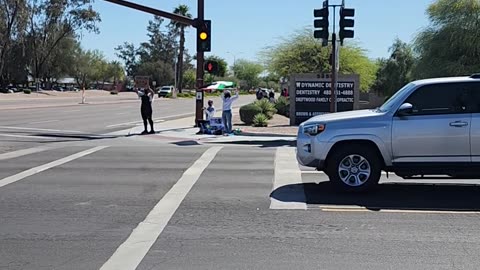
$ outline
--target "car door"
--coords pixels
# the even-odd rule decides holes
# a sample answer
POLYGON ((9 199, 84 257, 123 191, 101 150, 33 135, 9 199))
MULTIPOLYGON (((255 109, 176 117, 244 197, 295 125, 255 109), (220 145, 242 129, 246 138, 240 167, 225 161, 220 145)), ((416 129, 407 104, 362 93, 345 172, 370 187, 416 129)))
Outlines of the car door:
POLYGON ((475 83, 470 83, 471 87, 472 99, 471 97, 472 114, 471 127, 470 131, 471 137, 471 152, 472 162, 476 163, 480 163, 480 82, 473 82, 475 83))
POLYGON ((393 163, 418 163, 422 162, 429 163, 462 163, 471 161, 470 152, 470 138, 471 116, 467 104, 469 97, 469 92, 463 83, 443 83, 422 86, 417 89, 406 99, 405 103, 409 103, 413 105, 412 113, 406 116, 394 115, 392 126, 392 151, 394 158, 393 163))

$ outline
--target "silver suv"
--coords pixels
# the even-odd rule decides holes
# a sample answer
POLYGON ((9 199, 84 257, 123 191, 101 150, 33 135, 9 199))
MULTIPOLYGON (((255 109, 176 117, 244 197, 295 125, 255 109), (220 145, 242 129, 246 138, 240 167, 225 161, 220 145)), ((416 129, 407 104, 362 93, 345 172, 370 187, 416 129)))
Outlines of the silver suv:
POLYGON ((342 191, 364 191, 373 187, 378 183, 382 171, 392 172, 403 178, 422 177, 428 175, 445 175, 455 178, 480 178, 480 73, 469 77, 438 78, 416 81, 408 84, 401 89, 378 109, 354 111, 322 115, 310 119, 299 126, 297 142, 297 158, 300 164, 323 171, 328 175, 331 182, 342 191))

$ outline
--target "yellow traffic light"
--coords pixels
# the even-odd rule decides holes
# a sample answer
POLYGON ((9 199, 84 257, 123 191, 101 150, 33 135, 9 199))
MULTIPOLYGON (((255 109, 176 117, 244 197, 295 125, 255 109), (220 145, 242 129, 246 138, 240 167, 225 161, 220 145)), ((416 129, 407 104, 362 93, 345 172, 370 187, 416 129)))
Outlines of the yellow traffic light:
POLYGON ((208 37, 207 33, 205 32, 201 32, 199 36, 201 40, 206 40, 208 37))

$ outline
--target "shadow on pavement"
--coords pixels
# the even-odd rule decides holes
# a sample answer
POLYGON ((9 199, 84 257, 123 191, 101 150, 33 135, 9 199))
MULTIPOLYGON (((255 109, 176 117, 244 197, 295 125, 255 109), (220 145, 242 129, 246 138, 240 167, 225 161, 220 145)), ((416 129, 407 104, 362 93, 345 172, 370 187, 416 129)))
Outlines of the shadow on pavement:
POLYGON ((243 132, 239 135, 243 136, 258 137, 271 137, 290 138, 295 137, 297 136, 291 135, 282 134, 268 133, 259 133, 247 132, 243 132))
POLYGON ((406 183, 396 184, 390 183, 380 184, 377 189, 369 193, 361 194, 355 194, 339 193, 334 190, 328 181, 317 184, 313 183, 288 185, 281 187, 273 191, 270 196, 280 201, 287 202, 304 202, 308 204, 316 204, 326 206, 330 205, 343 206, 357 206, 364 207, 370 210, 376 211, 384 209, 393 210, 456 211, 480 211, 480 185, 460 184, 461 185, 448 184, 434 184, 406 183))
POLYGON ((178 146, 195 146, 202 145, 196 141, 192 140, 184 140, 186 141, 181 141, 170 143, 178 146))
POLYGON ((281 147, 286 146, 295 147, 296 145, 296 141, 282 140, 241 140, 243 141, 239 141, 209 142, 209 144, 213 144, 232 145, 242 145, 257 146, 261 148, 281 147))

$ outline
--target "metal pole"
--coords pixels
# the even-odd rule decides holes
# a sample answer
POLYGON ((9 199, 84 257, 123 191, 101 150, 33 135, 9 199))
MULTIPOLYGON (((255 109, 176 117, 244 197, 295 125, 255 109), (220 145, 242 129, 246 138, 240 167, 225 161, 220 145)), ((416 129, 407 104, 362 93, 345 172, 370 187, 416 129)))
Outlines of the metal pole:
MULTIPOLYGON (((204 79, 204 52, 197 49, 197 61, 196 84, 196 115, 195 122, 196 126, 199 126, 198 122, 203 120, 204 95, 203 91, 201 89, 204 84, 203 77, 204 79)), ((198 0, 198 14, 197 18, 198 22, 203 22, 204 18, 204 0, 198 0)), ((197 38, 199 34, 199 28, 197 28, 197 38)))
POLYGON ((330 110, 332 113, 337 112, 337 104, 336 99, 337 95, 336 91, 337 87, 336 88, 337 80, 336 74, 337 72, 336 63, 337 61, 336 56, 337 58, 336 51, 337 44, 336 33, 336 26, 335 28, 336 20, 336 6, 333 6, 334 11, 333 14, 333 23, 332 44, 332 62, 331 83, 331 103, 330 110))
POLYGON ((134 3, 123 0, 105 0, 105 1, 120 5, 138 10, 158 16, 166 18, 182 23, 186 25, 194 25, 194 20, 190 18, 180 15, 163 11, 134 3))
POLYGON ((332 67, 331 86, 331 104, 330 109, 331 113, 336 112, 336 33, 332 33, 332 67))

